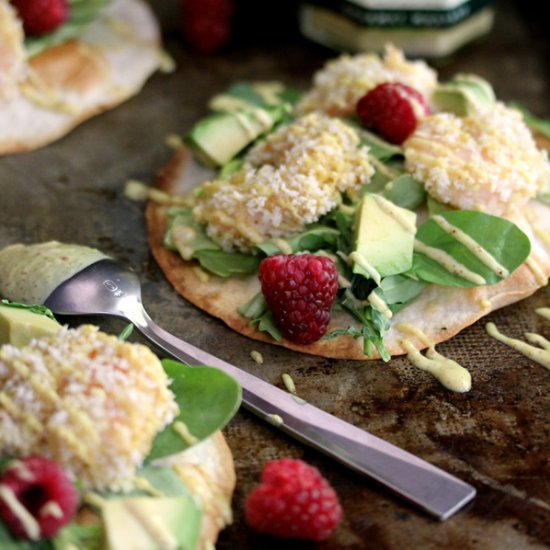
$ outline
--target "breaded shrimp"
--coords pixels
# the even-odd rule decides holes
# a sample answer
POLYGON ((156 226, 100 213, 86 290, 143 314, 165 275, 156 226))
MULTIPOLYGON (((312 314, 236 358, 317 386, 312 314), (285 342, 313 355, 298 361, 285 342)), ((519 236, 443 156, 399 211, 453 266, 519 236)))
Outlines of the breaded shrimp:
POLYGON ((302 230, 306 224, 312 223, 336 207, 341 200, 341 193, 352 190, 369 181, 374 171, 369 162, 366 146, 359 147, 359 138, 354 130, 339 120, 314 113, 297 119, 289 125, 281 127, 256 146, 246 155, 243 167, 225 179, 202 183, 198 193, 198 203, 193 212, 198 221, 207 224, 207 233, 225 249, 247 250, 255 244, 274 238, 281 238, 302 230))
POLYGON ((537 148, 532 135, 519 112, 498 102, 492 110, 481 115, 461 118, 449 113, 441 113, 429 116, 420 121, 413 135, 404 144, 407 170, 417 179, 424 182, 427 192, 438 201, 462 209, 474 209, 497 215, 505 215, 520 207, 550 183, 550 164, 546 155, 537 148))
POLYGON ((158 358, 145 346, 123 342, 88 324, 75 329, 63 328, 54 336, 32 340, 28 346, 21 348, 6 344, 0 348, 0 454, 4 456, 38 454, 58 461, 73 480, 78 480, 84 489, 122 489, 130 486, 135 472, 149 452, 153 437, 178 414, 178 408, 168 387, 168 379, 158 358))

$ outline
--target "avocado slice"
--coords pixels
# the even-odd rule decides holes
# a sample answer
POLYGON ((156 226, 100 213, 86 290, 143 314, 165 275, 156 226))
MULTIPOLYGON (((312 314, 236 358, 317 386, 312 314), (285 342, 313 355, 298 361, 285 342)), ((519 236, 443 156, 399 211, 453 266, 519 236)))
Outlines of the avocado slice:
POLYGON ((192 497, 187 495, 174 497, 129 497, 106 500, 102 507, 102 514, 105 530, 107 546, 110 550, 150 550, 156 548, 171 548, 175 550, 196 550, 201 520, 201 512, 192 497))
POLYGON ((185 143, 190 147, 200 162, 209 167, 215 168, 223 165, 232 159, 241 151, 263 134, 270 130, 285 114, 285 105, 261 107, 251 106, 247 109, 212 113, 196 124, 190 132, 184 138, 185 143))
POLYGON ((45 336, 49 336, 57 333, 61 326, 58 322, 43 314, 35 313, 29 309, 27 309, 0 304, 0 345, 8 343, 18 347, 22 347, 28 344, 31 339, 45 336))
POLYGON ((411 268, 414 246, 416 215, 413 211, 397 206, 380 195, 366 194, 357 209, 355 223, 355 252, 354 257, 363 260, 354 262, 353 272, 367 276, 371 276, 360 264, 365 262, 382 277, 403 273, 411 268))
POLYGON ((473 116, 480 115, 493 109, 496 101, 494 90, 488 81, 476 75, 470 74, 458 74, 448 82, 438 85, 432 97, 434 103, 442 110, 451 112, 459 116, 473 116))

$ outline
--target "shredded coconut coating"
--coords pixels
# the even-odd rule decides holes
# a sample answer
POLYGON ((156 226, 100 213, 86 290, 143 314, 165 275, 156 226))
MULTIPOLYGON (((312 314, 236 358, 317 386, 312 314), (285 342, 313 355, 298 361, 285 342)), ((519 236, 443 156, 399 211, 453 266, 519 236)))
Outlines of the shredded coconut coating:
POLYGON ((297 107, 298 113, 306 113, 314 111, 320 111, 332 116, 348 116, 354 114, 358 100, 371 89, 384 82, 399 82, 410 86, 423 95, 428 103, 437 84, 437 73, 423 61, 407 61, 401 51, 392 46, 388 46, 382 58, 375 54, 362 54, 354 56, 345 55, 330 61, 319 71, 314 75, 314 84, 311 90, 302 98, 297 107))
POLYGON ((21 23, 15 15, 15 11, 7 0, 0 0, 0 102, 4 100, 12 98, 16 95, 20 80, 23 74, 26 65, 25 54, 23 46, 23 32, 21 23))
POLYGON ((226 250, 238 249, 246 251, 255 244, 274 238, 281 238, 300 231, 308 224, 314 222, 337 206, 341 201, 341 193, 355 189, 369 181, 374 171, 368 160, 367 147, 359 147, 359 139, 355 131, 339 120, 314 113, 303 117, 286 126, 281 127, 252 149, 246 156, 242 168, 225 179, 206 182, 199 188, 198 203, 193 212, 198 222, 207 223, 207 233, 226 250))
POLYGON ((427 192, 438 201, 462 209, 474 209, 497 215, 505 215, 520 207, 550 183, 550 164, 545 154, 537 148, 531 133, 519 112, 498 102, 493 110, 482 115, 461 118, 449 113, 442 113, 426 117, 420 122, 412 136, 404 144, 407 170, 416 178, 424 182, 427 192))
POLYGON ((38 454, 58 461, 72 479, 81 483, 85 490, 124 490, 130 488, 136 467, 140 466, 149 452, 153 437, 178 414, 178 408, 168 387, 168 379, 158 359, 146 346, 122 342, 90 325, 84 325, 76 329, 63 328, 55 336, 33 340, 24 349, 5 344, 0 349, 0 455, 19 456, 38 454))

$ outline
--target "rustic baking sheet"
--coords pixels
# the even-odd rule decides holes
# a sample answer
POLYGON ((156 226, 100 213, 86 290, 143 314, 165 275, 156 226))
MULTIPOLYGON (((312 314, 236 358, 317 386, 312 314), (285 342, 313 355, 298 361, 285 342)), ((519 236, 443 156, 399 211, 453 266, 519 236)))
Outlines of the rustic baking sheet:
MULTIPOLYGON (((279 540, 254 535, 243 523, 243 500, 252 488, 265 461, 282 456, 300 457, 318 466, 338 490, 345 513, 343 523, 326 543, 284 543, 286 548, 355 549, 497 549, 546 548, 550 543, 550 395, 550 372, 488 337, 481 321, 438 349, 471 370, 474 386, 468 394, 449 393, 432 377, 399 358, 389 362, 346 362, 301 355, 285 349, 247 340, 179 298, 166 282, 147 249, 142 204, 129 201, 122 192, 127 178, 150 181, 172 152, 163 144, 166 134, 183 131, 205 112, 205 99, 237 79, 277 79, 305 89, 312 73, 333 53, 298 38, 250 46, 244 38, 228 52, 206 58, 194 58, 185 51, 171 27, 173 7, 166 2, 157 7, 166 27, 167 47, 179 65, 175 74, 154 76, 139 96, 117 109, 93 119, 57 143, 35 152, 0 159, 0 246, 19 241, 34 242, 52 239, 75 242, 100 248, 137 270, 141 275, 145 303, 153 318, 167 330, 280 386, 282 372, 292 375, 299 395, 319 407, 360 426, 457 475, 477 488, 478 496, 468 507, 442 524, 398 500, 367 479, 302 446, 241 410, 225 431, 235 457, 239 481, 234 500, 235 523, 222 534, 218 549, 274 549, 282 546, 279 540), (250 359, 249 351, 258 349, 266 360, 260 367, 250 359)), ((550 95, 548 42, 535 24, 508 2, 499 7, 496 29, 490 38, 439 69, 443 77, 462 71, 478 73, 492 81, 500 98, 521 100, 537 113, 550 115, 550 95)), ((505 334, 518 337, 528 330, 550 337, 550 323, 533 314, 536 307, 550 305, 550 292, 546 288, 527 300, 489 316, 505 334)), ((122 322, 93 319, 109 330, 118 331, 122 322)))

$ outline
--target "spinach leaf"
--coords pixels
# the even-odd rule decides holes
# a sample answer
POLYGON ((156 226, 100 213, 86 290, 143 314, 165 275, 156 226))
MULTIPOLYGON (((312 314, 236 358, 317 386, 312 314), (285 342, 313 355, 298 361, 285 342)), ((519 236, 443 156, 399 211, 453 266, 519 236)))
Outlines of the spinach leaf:
POLYGON ((259 264, 262 258, 258 256, 249 255, 241 253, 231 253, 225 251, 221 250, 200 250, 195 252, 193 257, 197 259, 203 268, 220 277, 227 277, 235 275, 243 275, 255 273, 258 269, 259 264))
POLYGON ((221 250, 221 247, 211 239, 206 233, 205 226, 196 222, 193 217, 191 208, 177 207, 179 208, 171 208, 168 212, 168 220, 167 229, 164 236, 164 246, 171 250, 177 250, 173 237, 172 231, 178 227, 186 227, 193 231, 193 238, 189 240, 188 245, 191 257, 195 251, 206 250, 221 250))
POLYGON ((404 153, 402 148, 388 142, 377 135, 363 128, 357 130, 360 137, 360 141, 361 145, 367 145, 369 148, 369 154, 381 161, 384 162, 396 157, 402 157, 404 153))
MULTIPOLYGON (((335 246, 339 233, 335 228, 320 224, 314 224, 309 226, 301 233, 282 239, 289 246, 293 253, 301 251, 314 251, 327 246, 331 247, 335 246)), ((267 241, 256 245, 258 249, 268 256, 276 254, 284 253, 277 245, 272 242, 267 241)))
POLYGON ((193 218, 191 208, 173 208, 168 211, 168 225, 164 237, 164 246, 172 250, 177 250, 185 260, 196 259, 204 269, 221 277, 226 277, 253 273, 257 271, 261 258, 257 256, 240 253, 232 253, 222 250, 220 246, 207 236, 205 226, 196 222, 193 218), (193 235, 187 244, 188 252, 184 253, 181 249, 177 249, 174 242, 173 233, 179 227, 189 228, 193 235))
POLYGON ((242 158, 234 158, 223 165, 220 169, 218 176, 221 179, 225 178, 237 171, 242 167, 243 163, 242 158))
POLYGON ((259 330, 267 333, 277 341, 282 340, 282 335, 275 323, 262 293, 258 292, 250 301, 236 308, 240 314, 249 319, 249 323, 254 326, 259 330))
POLYGON ((393 275, 382 279, 380 286, 382 297, 394 313, 406 305, 420 294, 420 293, 427 285, 427 283, 402 275, 393 275))
POLYGON ((51 541, 52 546, 54 550, 66 550, 73 548, 83 550, 101 550, 104 546, 104 534, 101 524, 85 525, 81 525, 74 522, 71 522, 59 531, 51 541))
POLYGON ((403 174, 397 178, 387 183, 384 187, 382 194, 385 198, 389 200, 398 206, 412 210, 414 210, 424 203, 426 196, 426 192, 423 184, 407 174, 403 174))
POLYGON ((427 201, 428 212, 430 216, 434 216, 448 211, 455 210, 454 208, 449 205, 440 202, 428 195, 426 203, 427 201))
MULTIPOLYGON (((440 214, 446 221, 470 237, 511 273, 526 259, 530 252, 530 242, 528 237, 515 225, 508 220, 480 212, 463 210, 465 211, 450 211, 440 214)), ((443 251, 470 270, 482 277, 488 285, 504 279, 488 267, 468 248, 446 232, 431 217, 418 228, 416 238, 424 244, 443 251)), ((479 285, 451 272, 424 254, 415 250, 411 273, 422 281, 447 286, 471 287, 479 285)))
MULTIPOLYGON (((204 439, 223 427, 229 421, 239 408, 241 400, 241 388, 234 379, 218 369, 207 367, 190 367, 179 362, 166 359, 161 362, 167 374, 172 380, 170 390, 174 393, 180 412, 175 421, 183 422, 191 434, 200 440, 204 439)), ((191 445, 173 430, 173 425, 169 425, 155 437, 148 461, 158 458, 171 455, 186 449, 191 445)))
POLYGON ((99 11, 107 4, 109 0, 69 0, 69 16, 68 20, 54 31, 39 37, 27 37, 25 40, 25 47, 28 57, 34 56, 48 48, 79 36, 83 29, 97 18, 99 11))

